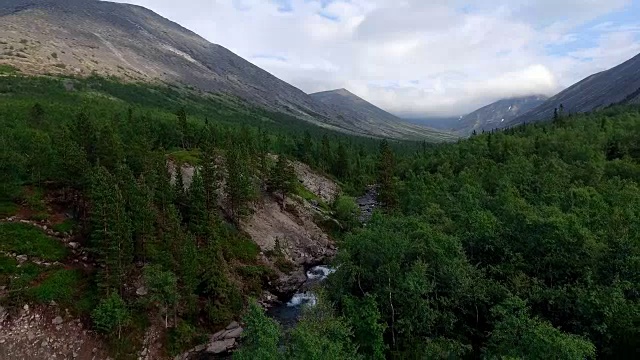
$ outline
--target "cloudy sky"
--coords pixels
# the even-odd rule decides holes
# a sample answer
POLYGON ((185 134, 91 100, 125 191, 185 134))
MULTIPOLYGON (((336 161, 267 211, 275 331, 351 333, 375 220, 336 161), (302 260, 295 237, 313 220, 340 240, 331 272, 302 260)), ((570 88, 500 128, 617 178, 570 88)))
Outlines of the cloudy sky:
POLYGON ((144 6, 196 32, 210 41, 224 46, 248 60, 308 93, 344 87, 390 112, 407 117, 430 117, 460 115, 504 97, 538 94, 551 95, 591 74, 614 66, 640 53, 640 0, 492 0, 474 1, 450 0, 116 0, 144 6))

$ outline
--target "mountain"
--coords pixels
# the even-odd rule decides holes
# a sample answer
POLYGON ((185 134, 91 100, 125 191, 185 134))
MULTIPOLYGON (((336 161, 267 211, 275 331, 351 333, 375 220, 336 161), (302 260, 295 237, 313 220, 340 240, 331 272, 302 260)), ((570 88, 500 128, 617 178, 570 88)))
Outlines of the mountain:
POLYGON ((549 120, 553 118, 554 110, 562 105, 565 113, 581 113, 623 102, 640 102, 640 54, 633 58, 613 68, 590 76, 552 97, 534 110, 512 120, 507 125, 512 126, 528 122, 549 120))
POLYGON ((340 116, 343 121, 343 126, 357 133, 367 133, 374 129, 381 135, 385 137, 396 138, 416 139, 426 134, 431 138, 446 141, 454 140, 455 136, 422 126, 409 123, 379 108, 345 89, 334 90, 315 93, 310 95, 315 100, 323 104, 340 116))
POLYGON ((456 125, 460 117, 458 115, 453 117, 425 117, 421 118, 409 117, 402 117, 405 121, 416 124, 421 125, 440 130, 451 132, 456 125))
POLYGON ((349 114, 340 114, 333 108, 316 101, 301 90, 283 81, 219 45, 213 44, 189 30, 145 8, 133 5, 93 0, 1 0, 0 5, 0 64, 10 64, 25 74, 42 74, 88 76, 92 74, 111 76, 128 81, 176 84, 207 93, 222 94, 231 102, 238 98, 243 100, 238 106, 257 106, 273 111, 286 113, 320 126, 344 132, 372 136, 384 136, 389 133, 400 138, 432 138, 433 131, 421 128, 399 129, 395 132, 362 126, 352 126, 360 120, 349 114))
POLYGON ((470 135, 474 130, 477 132, 488 131, 502 127, 510 121, 523 114, 543 104, 549 98, 543 95, 534 95, 536 96, 519 97, 500 100, 496 102, 481 108, 467 115, 463 116, 455 123, 454 130, 461 134, 470 135))

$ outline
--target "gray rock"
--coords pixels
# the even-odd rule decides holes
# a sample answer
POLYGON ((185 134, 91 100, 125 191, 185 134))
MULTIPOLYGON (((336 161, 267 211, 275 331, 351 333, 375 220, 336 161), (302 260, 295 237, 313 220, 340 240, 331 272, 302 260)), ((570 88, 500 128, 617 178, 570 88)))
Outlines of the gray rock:
POLYGON ((235 339, 225 339, 223 340, 216 341, 212 343, 210 343, 207 347, 206 352, 209 353, 214 354, 218 354, 223 353, 231 349, 235 346, 235 339))
POLYGON ((68 243, 68 246, 73 249, 78 249, 80 246, 80 244, 76 242, 72 242, 68 243))
POLYGON ((140 296, 144 296, 148 294, 148 291, 146 287, 142 286, 143 287, 139 287, 136 291, 136 295, 140 296))
POLYGON ((52 324, 57 325, 59 325, 63 323, 63 320, 61 316, 58 316, 52 320, 52 324))
POLYGON ((17 260, 19 264, 21 264, 27 261, 28 260, 28 256, 26 255, 18 255, 17 257, 16 255, 16 260, 17 260))
POLYGON ((232 322, 224 329, 229 330, 235 329, 240 327, 239 323, 235 321, 232 322))
POLYGON ((213 342, 221 339, 224 338, 224 334, 226 333, 226 330, 222 330, 215 333, 210 337, 210 341, 213 342))
POLYGON ((26 303, 23 307, 24 311, 29 311, 29 305, 27 304, 26 303))
POLYGON ((229 339, 233 338, 234 339, 238 338, 242 335, 243 331, 243 328, 239 327, 236 328, 231 330, 229 330, 227 331, 224 336, 225 339, 229 339))

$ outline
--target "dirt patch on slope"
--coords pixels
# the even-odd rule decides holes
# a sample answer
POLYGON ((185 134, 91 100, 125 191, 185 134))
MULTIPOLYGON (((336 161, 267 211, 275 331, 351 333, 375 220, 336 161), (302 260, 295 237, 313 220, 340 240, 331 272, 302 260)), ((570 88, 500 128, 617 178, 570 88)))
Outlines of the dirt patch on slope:
POLYGON ((27 306, 0 324, 0 360, 41 359, 74 359, 81 360, 104 359, 108 358, 103 344, 94 333, 86 328, 80 320, 72 317, 67 313, 53 306, 39 306, 31 311, 27 306))
POLYGON ((295 161, 293 163, 297 177, 306 188, 327 203, 331 203, 336 197, 339 194, 340 190, 337 184, 331 179, 314 171, 307 165, 301 162, 295 161))
POLYGON ((287 199, 284 211, 274 199, 266 197, 256 207, 253 216, 242 224, 242 230, 249 234, 262 251, 271 251, 275 250, 277 239, 283 252, 290 260, 299 265, 316 263, 323 259, 335 255, 335 248, 331 239, 313 220, 313 212, 308 208, 295 200, 287 199))

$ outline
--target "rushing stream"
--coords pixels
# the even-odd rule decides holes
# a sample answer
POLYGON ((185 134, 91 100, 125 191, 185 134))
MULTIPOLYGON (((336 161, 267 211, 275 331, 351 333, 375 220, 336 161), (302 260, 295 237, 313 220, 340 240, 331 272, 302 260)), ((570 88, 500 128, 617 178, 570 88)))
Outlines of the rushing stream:
POLYGON ((299 291, 292 296, 287 302, 271 308, 267 311, 268 315, 279 322, 283 327, 288 328, 294 326, 300 316, 303 306, 307 305, 311 306, 315 306, 317 302, 317 296, 309 289, 323 281, 336 270, 324 265, 320 265, 309 269, 306 273, 307 280, 301 287, 299 291))

